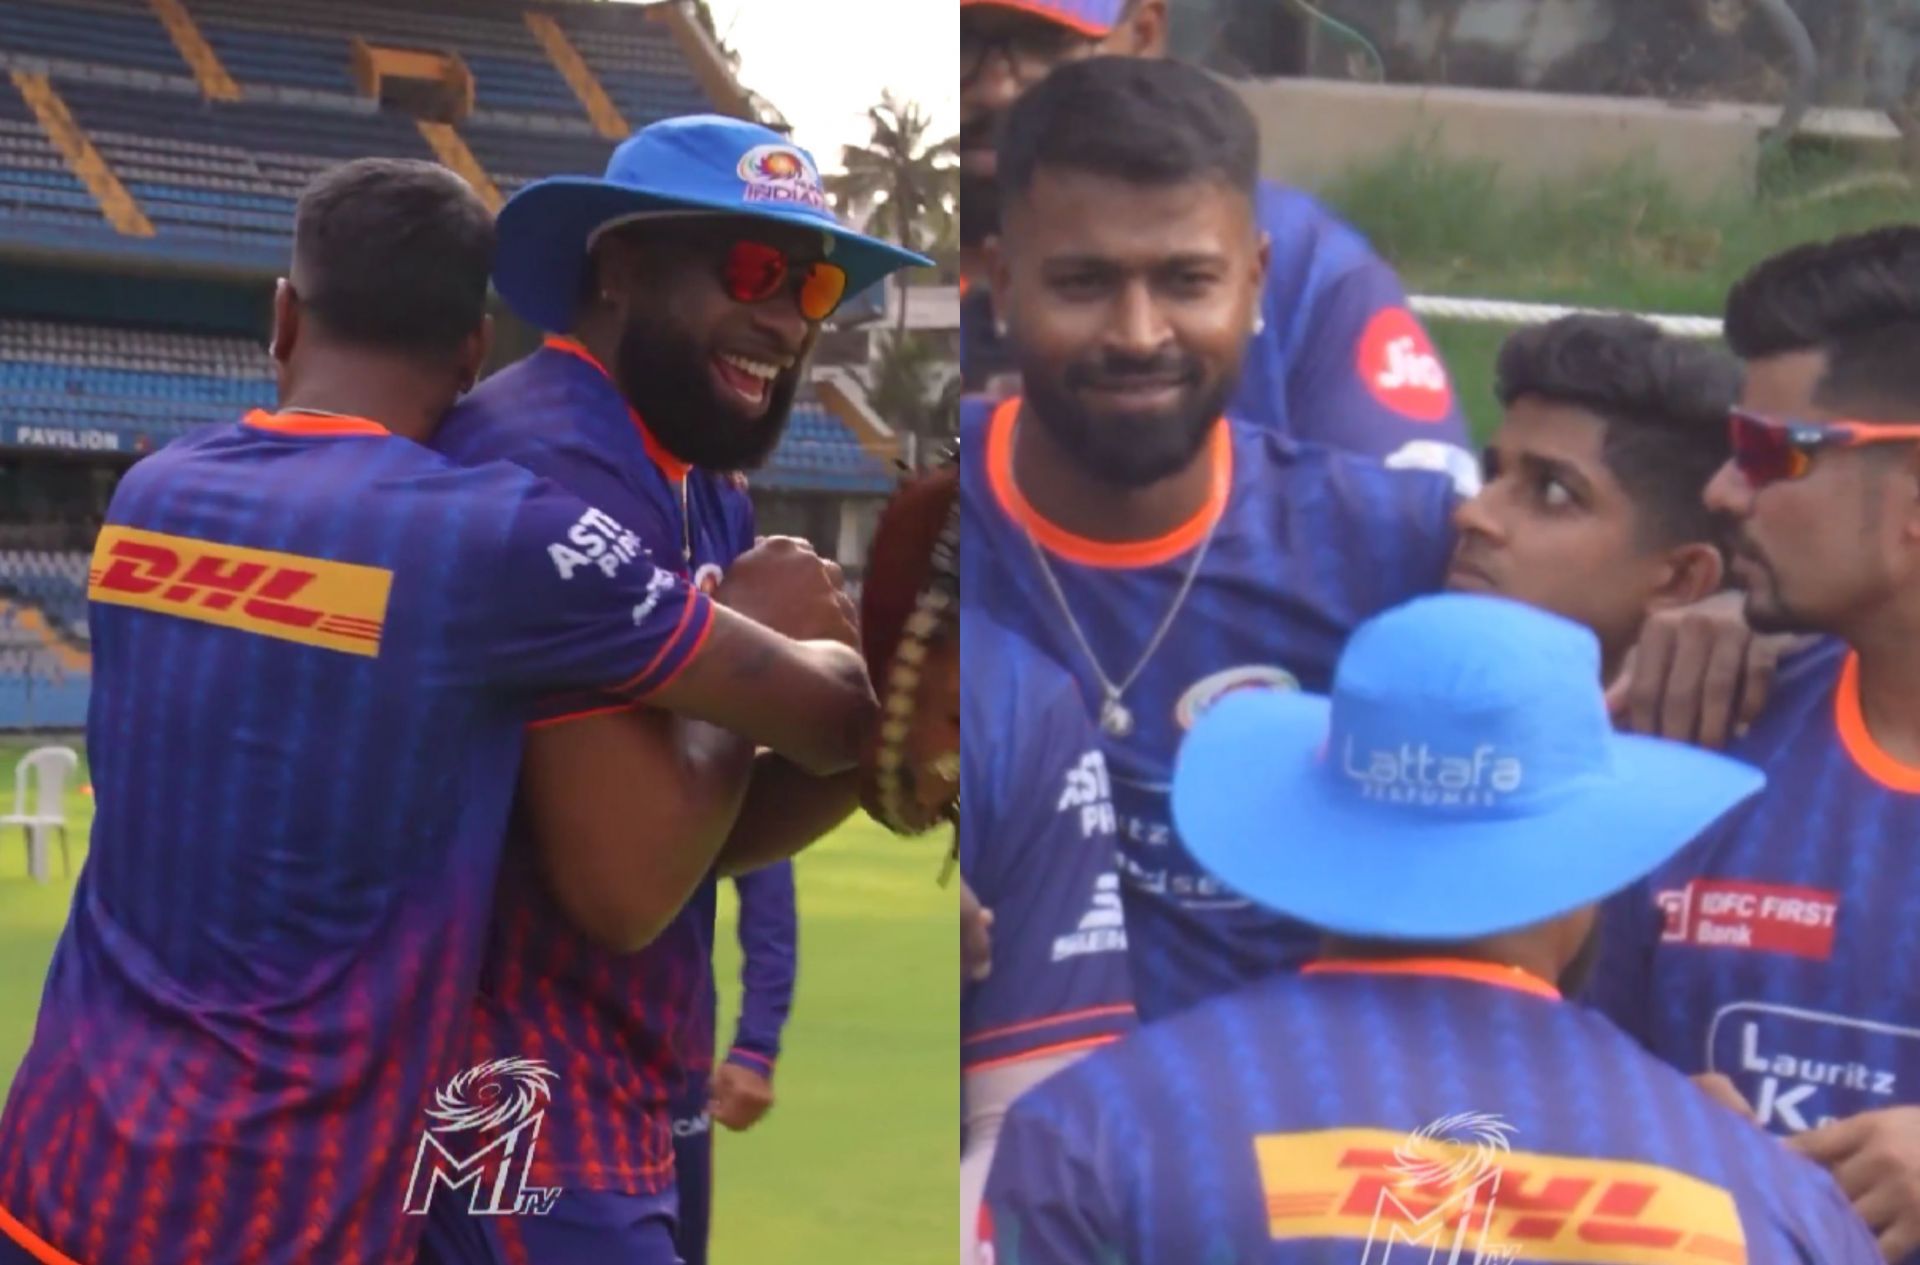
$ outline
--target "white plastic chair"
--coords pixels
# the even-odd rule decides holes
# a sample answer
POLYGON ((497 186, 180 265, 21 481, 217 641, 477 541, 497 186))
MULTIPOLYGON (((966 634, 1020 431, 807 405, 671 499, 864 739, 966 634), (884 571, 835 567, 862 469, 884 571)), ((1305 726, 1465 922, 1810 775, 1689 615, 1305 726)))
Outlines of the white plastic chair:
POLYGON ((0 830, 17 825, 22 827, 26 842, 29 873, 36 881, 47 882, 46 830, 57 831, 62 853, 63 873, 71 874, 71 866, 65 803, 67 783, 78 767, 78 754, 69 748, 49 746, 34 749, 21 758, 16 770, 13 812, 0 817, 0 830))

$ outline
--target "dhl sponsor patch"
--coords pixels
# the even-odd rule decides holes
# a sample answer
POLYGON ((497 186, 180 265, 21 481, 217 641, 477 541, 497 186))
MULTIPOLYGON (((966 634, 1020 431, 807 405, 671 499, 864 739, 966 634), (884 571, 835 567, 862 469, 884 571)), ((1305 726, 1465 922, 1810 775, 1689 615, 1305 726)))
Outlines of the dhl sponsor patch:
POLYGON ((1272 1238, 1278 1240, 1333 1238, 1367 1243, 1393 1262, 1392 1245, 1401 1244, 1408 1259, 1427 1260, 1422 1251, 1438 1250, 1434 1259, 1507 1260, 1645 1265, 1745 1265, 1748 1256, 1738 1210, 1730 1192, 1683 1173, 1649 1164, 1510 1151, 1477 1151, 1475 1147, 1422 1138, 1415 1163, 1408 1163, 1406 1135, 1383 1130, 1355 1129, 1261 1136, 1254 1139, 1272 1238))
POLYGON ((387 569, 230 545, 118 526, 107 526, 98 537, 89 573, 89 598, 93 601, 157 612, 370 658, 378 655, 392 578, 387 569))

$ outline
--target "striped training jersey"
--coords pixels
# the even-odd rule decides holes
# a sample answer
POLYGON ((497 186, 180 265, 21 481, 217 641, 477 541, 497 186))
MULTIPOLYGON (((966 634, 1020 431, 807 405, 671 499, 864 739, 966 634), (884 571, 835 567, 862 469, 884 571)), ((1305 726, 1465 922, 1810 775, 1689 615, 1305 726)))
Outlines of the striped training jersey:
MULTIPOLYGON (((733 1041, 721 1060, 736 1064, 771 1080, 779 1057, 782 1035, 790 1013, 796 980, 798 947, 798 915, 792 862, 783 861, 737 875, 733 881, 737 898, 736 933, 741 955, 740 999, 733 1041)), ((705 1041, 695 1047, 709 1052, 709 1060, 720 1055, 713 1047, 718 998, 710 975, 702 1015, 705 1025, 705 1041)), ((712 1071, 710 1065, 696 1069, 703 1085, 712 1071)))
POLYGON ((1268 429, 1227 418, 1217 426, 1204 454, 1214 473, 1208 501, 1193 518, 1157 540, 1117 545, 1079 538, 1042 518, 1024 499, 1012 475, 1020 400, 962 420, 963 585, 971 607, 984 610, 1070 672, 1096 722, 1104 695, 1098 673, 1117 683, 1139 668, 1123 701, 1133 726, 1126 735, 1101 734, 1119 824, 1123 896, 1136 1008, 1144 1022, 1304 960, 1317 949, 1317 936, 1299 924, 1252 905, 1199 868, 1173 830, 1168 793, 1174 756, 1183 734, 1204 708, 1230 690, 1251 685, 1327 692, 1339 653, 1352 629, 1375 614, 1441 587, 1452 545, 1452 484, 1436 472, 1389 469, 1376 461, 1292 442, 1268 429), (1140 666, 1204 546, 1204 562, 1160 643, 1140 666), (1056 577, 1066 609, 1046 579, 1056 577), (1097 673, 1079 636, 1098 658, 1097 673))
POLYGON ((97 803, 91 849, 54 954, 34 1035, 0 1120, 0 1230, 89 1265, 409 1263, 421 1225, 402 1208, 433 1090, 457 1069, 525 721, 539 694, 597 686, 640 698, 693 655, 712 618, 709 600, 653 565, 636 537, 608 513, 504 463, 466 470, 370 421, 313 414, 255 415, 185 437, 133 467, 120 482, 95 549, 90 587, 94 671, 87 738, 97 803), (591 548, 599 565, 563 566, 572 548, 591 548))
POLYGON ((1766 772, 1769 785, 1649 877, 1608 904, 1590 998, 1655 1054, 1686 1073, 1717 1072, 1732 1078, 1766 1128, 1786 1135, 1877 1108, 1920 1104, 1920 864, 1911 847, 1920 836, 1920 769, 1902 766, 1876 745, 1861 716, 1858 658, 1839 642, 1826 642, 1784 663, 1766 708, 1734 752, 1766 772))
MULTIPOLYGON (((517 810, 510 827, 495 917, 466 1064, 510 1057, 542 1058, 557 1074, 529 1179, 537 1186, 671 1198, 673 1179, 670 1108, 690 1076, 703 1075, 711 1061, 712 1019, 707 1015, 715 902, 714 881, 709 877, 665 930, 643 951, 624 954, 605 949, 574 928, 541 881, 532 831, 517 810)), ((702 592, 710 593, 731 561, 754 544, 752 506, 738 478, 687 467, 658 445, 608 374, 578 342, 554 336, 530 357, 490 377, 458 406, 436 437, 436 448, 460 462, 510 461, 605 505, 635 532, 657 559, 702 592)), ((592 694, 548 700, 536 724, 557 724, 626 704, 592 694)))
MULTIPOLYGON (((1470 451, 1466 423, 1446 368, 1392 269, 1359 233, 1302 190, 1262 181, 1255 202, 1256 221, 1271 243, 1271 257, 1260 309, 1263 327, 1247 344, 1238 387, 1226 410, 1229 415, 1294 438, 1413 466, 1444 469, 1467 489, 1477 488, 1478 466, 1470 451)), ((984 287, 970 287, 961 308, 963 378, 969 392, 987 392, 996 377, 1019 372, 1012 349, 994 330, 992 298, 984 287)))
POLYGON ((1826 1175, 1644 1053, 1603 1018, 1521 972, 1470 962, 1328 963, 1215 1000, 1079 1061, 1016 1101, 1003 1126, 982 1210, 983 1265, 1349 1265, 1355 1262, 1491 1261, 1655 1265, 1876 1265, 1878 1247, 1826 1175))
POLYGON ((960 836, 960 871, 982 905, 992 912, 992 970, 986 979, 964 985, 961 1005, 962 1072, 1107 1044, 1135 1027, 1115 846, 1115 817, 1104 756, 1072 677, 982 611, 967 609, 962 618, 962 732, 992 736, 963 746, 960 836))

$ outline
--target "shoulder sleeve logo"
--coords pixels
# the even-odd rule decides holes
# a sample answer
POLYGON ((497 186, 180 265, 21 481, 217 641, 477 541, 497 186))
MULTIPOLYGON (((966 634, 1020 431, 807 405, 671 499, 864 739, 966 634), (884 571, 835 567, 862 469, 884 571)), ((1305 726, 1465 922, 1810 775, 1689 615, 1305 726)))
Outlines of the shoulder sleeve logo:
POLYGON ((286 553, 240 547, 114 525, 103 529, 96 543, 89 576, 90 601, 135 608, 366 657, 378 656, 392 578, 389 570, 286 553))

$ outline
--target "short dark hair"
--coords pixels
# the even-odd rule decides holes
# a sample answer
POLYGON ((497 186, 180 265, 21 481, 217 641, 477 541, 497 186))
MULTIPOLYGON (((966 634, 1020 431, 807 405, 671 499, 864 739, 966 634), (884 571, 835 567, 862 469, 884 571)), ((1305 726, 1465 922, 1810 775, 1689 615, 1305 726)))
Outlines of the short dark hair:
POLYGON ((1721 540, 1718 521, 1702 502, 1705 487, 1730 454, 1728 414, 1740 394, 1741 376, 1738 363, 1709 344, 1669 335, 1651 323, 1633 316, 1574 315, 1520 330, 1506 341, 1498 355, 1495 391, 1503 407, 1526 395, 1585 409, 1603 422, 1602 459, 1644 516, 1649 543, 1670 544, 1721 540))
POLYGON ((1026 191, 1041 167, 1085 172, 1147 186, 1171 186, 1209 178, 1252 197, 1258 181, 1259 139, 1254 117, 1234 91, 1200 69, 1169 59, 1102 56, 1063 63, 1020 97, 1009 110, 998 148, 998 174, 1003 198, 1010 200, 1026 191))
POLYGON ((1920 421, 1920 317, 1905 321, 1885 323, 1840 336, 1828 343, 1828 359, 1824 374, 1815 389, 1814 398, 1825 409, 1871 421, 1905 424, 1920 421))
POLYGON ((1759 263, 1730 289, 1725 308, 1725 339, 1736 355, 1748 360, 1822 348, 1835 339, 1877 325, 1920 320, 1920 226, 1894 225, 1790 248, 1759 263))
POLYGON ((450 170, 428 161, 375 158, 350 161, 321 172, 300 195, 295 214, 294 255, 301 304, 329 335, 351 344, 429 357, 450 355, 483 324, 495 239, 493 216, 469 186, 450 170))

